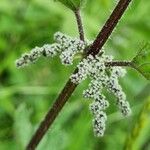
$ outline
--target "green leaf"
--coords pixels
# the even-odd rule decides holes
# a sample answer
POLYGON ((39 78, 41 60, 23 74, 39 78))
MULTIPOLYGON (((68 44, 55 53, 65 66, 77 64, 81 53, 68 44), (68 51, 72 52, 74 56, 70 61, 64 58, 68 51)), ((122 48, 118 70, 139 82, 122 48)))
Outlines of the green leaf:
POLYGON ((85 2, 85 0, 55 0, 53 1, 58 1, 65 5, 67 7, 74 11, 78 10, 82 7, 85 2))
POLYGON ((144 44, 144 45, 133 59, 132 62, 133 67, 143 75, 146 79, 150 80, 150 43, 148 43, 144 44))

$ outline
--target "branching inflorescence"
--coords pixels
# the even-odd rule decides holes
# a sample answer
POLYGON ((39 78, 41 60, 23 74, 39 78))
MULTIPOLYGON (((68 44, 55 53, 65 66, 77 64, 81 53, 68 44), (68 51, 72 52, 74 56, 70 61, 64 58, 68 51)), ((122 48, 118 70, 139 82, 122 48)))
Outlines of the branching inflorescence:
POLYGON ((90 106, 91 111, 94 116, 93 122, 94 130, 96 136, 103 136, 105 129, 105 121, 107 120, 107 116, 104 111, 109 105, 109 103, 106 99, 106 98, 102 93, 103 88, 106 88, 115 95, 117 99, 116 103, 118 107, 123 115, 124 116, 129 116, 131 112, 131 110, 129 104, 126 100, 126 96, 121 87, 119 83, 118 78, 124 76, 126 71, 123 68, 119 67, 107 67, 105 66, 105 62, 110 61, 112 61, 112 57, 104 54, 104 52, 99 55, 97 55, 94 57, 91 55, 81 61, 78 66, 78 73, 71 75, 71 81, 76 84, 79 84, 89 76, 91 80, 87 89, 83 91, 83 95, 84 97, 89 99, 93 99, 94 101, 90 106))
MULTIPOLYGON (((83 97, 89 99, 93 99, 93 101, 90 105, 90 110, 94 117, 93 122, 93 126, 95 135, 99 137, 104 135, 105 127, 105 123, 107 119, 107 116, 105 112, 104 112, 107 107, 108 109, 109 103, 106 98, 102 91, 103 91, 103 87, 107 89, 115 95, 117 99, 116 103, 121 112, 124 116, 128 116, 131 112, 131 110, 129 104, 126 100, 126 96, 121 87, 119 83, 119 77, 123 77, 125 75, 126 71, 121 67, 115 67, 107 66, 106 63, 112 61, 114 57, 106 55, 103 49, 100 53, 95 56, 91 55, 86 56, 88 57, 83 58, 81 62, 77 65, 78 71, 78 72, 71 75, 70 78, 71 82, 75 84, 79 84, 84 80, 89 77, 90 81, 89 85, 87 89, 83 91, 83 97)), ((72 65, 73 63, 74 56, 79 53, 85 54, 84 53, 86 48, 90 46, 91 42, 90 43, 87 39, 85 42, 80 40, 80 39, 75 38, 71 38, 71 37, 59 32, 58 32, 54 35, 54 39, 56 43, 52 44, 46 44, 42 47, 37 47, 33 49, 28 53, 27 54, 23 54, 21 58, 16 61, 16 66, 19 67, 23 67, 31 63, 33 63, 37 60, 42 56, 49 57, 54 57, 59 53, 62 64, 67 65, 72 65)))
POLYGON ((91 43, 88 41, 84 42, 80 40, 77 38, 71 38, 71 37, 64 34, 60 32, 56 32, 54 36, 54 39, 56 43, 52 44, 46 44, 41 47, 36 47, 33 49, 28 53, 23 54, 21 58, 20 58, 16 61, 16 65, 18 68, 23 67, 35 62, 37 60, 42 56, 49 57, 53 57, 57 55, 58 54, 60 54, 60 57, 62 64, 66 65, 70 65, 73 63, 73 59, 75 55, 75 54, 79 53, 83 53, 83 50, 91 43))
POLYGON ((108 19, 98 34, 95 40, 92 42, 85 40, 84 34, 80 12, 81 7, 85 0, 57 0, 66 6, 74 12, 77 22, 80 38, 81 39, 73 38, 64 34, 57 32, 54 36, 55 44, 47 44, 42 47, 41 48, 37 47, 27 54, 22 55, 22 57, 16 61, 16 65, 18 68, 23 67, 38 60, 41 56, 50 57, 60 54, 60 57, 62 64, 67 65, 73 64, 73 60, 75 55, 79 53, 82 54, 83 58, 81 62, 78 65, 74 72, 71 76, 58 96, 56 100, 45 116, 44 120, 43 120, 28 144, 26 148, 28 150, 35 149, 42 139, 45 134, 46 133, 73 92, 76 89, 77 85, 87 78, 90 78, 90 82, 88 88, 83 91, 83 96, 88 99, 93 99, 93 101, 90 105, 90 110, 94 117, 93 122, 94 131, 95 135, 99 137, 104 135, 105 128, 105 124, 107 119, 106 113, 104 112, 109 105, 109 103, 103 92, 103 88, 107 89, 109 92, 113 93, 116 97, 116 104, 124 117, 130 115, 131 111, 129 104, 126 100, 126 96, 121 87, 119 83, 119 77, 123 77, 125 74, 125 70, 121 68, 124 66, 128 66, 136 68, 132 63, 132 61, 111 61, 113 60, 112 56, 106 55, 102 49, 102 48, 110 36, 122 16, 132 0, 119 0, 119 1, 108 19))

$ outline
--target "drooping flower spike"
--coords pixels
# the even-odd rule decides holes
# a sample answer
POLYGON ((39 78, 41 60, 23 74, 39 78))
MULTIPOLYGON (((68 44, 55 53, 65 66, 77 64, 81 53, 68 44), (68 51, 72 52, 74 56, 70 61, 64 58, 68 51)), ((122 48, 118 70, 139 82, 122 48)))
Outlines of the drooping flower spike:
POLYGON ((30 64, 35 62, 36 61, 42 56, 49 57, 53 57, 57 55, 58 53, 60 56, 60 57, 62 64, 67 65, 71 65, 73 64, 73 60, 74 56, 78 53, 83 53, 84 49, 89 45, 87 44, 91 44, 91 42, 87 40, 87 41, 84 42, 76 38, 73 38, 64 34, 60 32, 58 32, 54 34, 54 37, 55 43, 51 44, 46 44, 41 47, 36 47, 33 49, 28 53, 24 54, 17 60, 16 61, 16 66, 19 68, 24 67, 30 64))
POLYGON ((91 81, 87 89, 83 91, 83 96, 88 99, 93 99, 93 103, 90 106, 90 110, 92 113, 94 118, 93 122, 93 126, 95 135, 99 136, 103 136, 105 131, 105 123, 108 117, 103 117, 106 119, 102 119, 104 118, 99 116, 103 115, 101 116, 106 116, 105 109, 109 107, 109 103, 106 99, 106 97, 102 94, 103 92, 103 88, 106 88, 116 96, 116 103, 123 116, 129 116, 131 113, 130 105, 129 104, 126 100, 126 96, 121 87, 119 83, 119 77, 123 77, 124 76, 126 72, 123 68, 119 67, 106 67, 105 64, 106 62, 111 61, 113 60, 112 56, 105 55, 105 53, 104 53, 99 56, 100 55, 98 55, 94 57, 91 55, 81 61, 78 66, 78 73, 71 75, 70 79, 73 83, 78 84, 80 83, 88 77, 92 80, 91 81))

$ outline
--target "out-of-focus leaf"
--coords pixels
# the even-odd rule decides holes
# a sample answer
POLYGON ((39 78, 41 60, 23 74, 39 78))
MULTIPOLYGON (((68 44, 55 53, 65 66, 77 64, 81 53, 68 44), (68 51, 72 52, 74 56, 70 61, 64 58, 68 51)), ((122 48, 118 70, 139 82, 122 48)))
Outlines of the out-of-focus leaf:
POLYGON ((150 80, 150 43, 146 43, 137 54, 133 59, 132 62, 133 67, 143 75, 146 79, 150 80))
POLYGON ((18 146, 20 149, 24 149, 24 148, 29 140, 29 139, 31 135, 33 130, 29 119, 30 115, 30 111, 27 109, 25 104, 23 104, 16 110, 15 115, 15 125, 14 123, 15 134, 16 140, 18 144, 18 146))
POLYGON ((65 131, 63 127, 69 124, 67 123, 69 123, 70 126, 70 122, 68 122, 76 113, 81 110, 82 106, 78 105, 78 102, 74 102, 72 103, 66 104, 66 106, 63 111, 62 114, 61 112, 58 120, 57 118, 54 124, 45 136, 41 143, 40 143, 38 148, 36 149, 39 150, 49 150, 51 148, 53 150, 58 150, 58 144, 59 146, 59 150, 62 150, 67 149, 66 147, 68 143, 68 141, 70 141, 69 137, 68 139, 69 133, 65 131))
POLYGON ((150 130, 149 126, 150 122, 150 97, 148 97, 147 101, 146 101, 140 114, 137 121, 132 130, 132 131, 127 138, 126 141, 124 148, 124 150, 138 150, 142 149, 143 150, 143 148, 142 148, 145 144, 145 142, 149 141, 150 137, 149 134, 150 130))
POLYGON ((92 148, 93 142, 91 141, 95 138, 92 137, 90 140, 91 135, 89 134, 94 132, 90 131, 92 130, 92 125, 90 124, 92 124, 90 119, 91 119, 90 113, 87 112, 89 112, 87 106, 85 105, 82 110, 80 114, 76 120, 76 123, 71 126, 70 137, 69 136, 70 142, 67 148, 67 149, 76 150, 91 150, 92 148), (76 144, 72 144, 74 143, 75 140, 76 142, 76 144), (87 140, 88 142, 88 147, 87 144, 87 140), (85 139, 86 136, 86 141, 85 139))
POLYGON ((0 108, 0 150, 1 150, 1 141, 7 140, 12 137, 13 133, 13 132, 10 127, 13 127, 13 119, 10 115, 5 112, 0 108))
POLYGON ((85 0, 56 0, 54 1, 58 1, 65 5, 67 7, 74 11, 80 9, 83 5, 85 2, 85 0))

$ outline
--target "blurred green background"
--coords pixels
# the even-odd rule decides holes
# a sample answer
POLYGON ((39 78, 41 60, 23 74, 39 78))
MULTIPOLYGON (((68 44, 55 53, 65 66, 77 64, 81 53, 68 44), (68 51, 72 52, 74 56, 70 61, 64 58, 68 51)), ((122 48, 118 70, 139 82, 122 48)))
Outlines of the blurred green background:
MULTIPOLYGON (((20 150, 24 149, 30 138, 59 93, 72 72, 76 65, 69 67, 62 66, 58 57, 52 59, 42 58, 35 64, 23 69, 16 69, 14 61, 23 53, 28 51, 36 46, 41 46, 47 43, 53 43, 53 34, 58 31, 66 33, 72 36, 78 36, 75 19, 72 12, 59 3, 56 3, 51 0, 0 0, 0 150, 20 150)), ((110 108, 107 110, 108 118, 106 131, 104 138, 98 138, 94 137, 92 129, 92 117, 88 109, 89 102, 82 98, 82 90, 86 88, 88 81, 86 81, 79 86, 65 106, 51 128, 49 130, 37 149, 40 150, 124 150, 150 150, 150 83, 135 71, 129 68, 126 77, 120 80, 128 100, 131 104, 133 112, 132 116, 128 118, 122 118, 114 104, 114 97, 107 93, 107 96, 111 104, 110 108)), ((132 59, 144 41, 150 41, 150 1, 146 0, 134 0, 128 10, 113 33, 110 40, 106 43, 105 48, 106 52, 113 55, 117 59, 132 59)), ((82 15, 87 39, 94 39, 100 29, 106 20, 116 4, 116 2, 109 0, 87 0, 87 5, 82 9, 82 15)), ((75 64, 80 61, 76 60, 75 64)))

